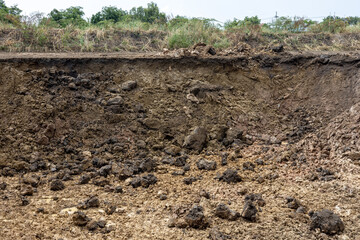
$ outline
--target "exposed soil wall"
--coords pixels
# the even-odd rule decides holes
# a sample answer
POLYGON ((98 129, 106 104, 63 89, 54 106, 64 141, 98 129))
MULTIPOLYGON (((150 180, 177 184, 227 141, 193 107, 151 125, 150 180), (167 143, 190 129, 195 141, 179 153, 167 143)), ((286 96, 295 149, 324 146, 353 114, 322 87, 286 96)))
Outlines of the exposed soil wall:
MULTIPOLYGON (((360 97, 359 57, 355 55, 282 53, 227 57, 187 57, 175 58, 153 55, 124 57, 91 55, 78 57, 62 55, 45 58, 41 55, 8 57, 0 57, 0 166, 3 182, 10 182, 18 176, 29 176, 35 173, 44 180, 28 209, 40 206, 41 196, 50 195, 47 184, 57 174, 64 173, 72 176, 68 186, 84 173, 98 173, 97 162, 106 161, 99 167, 110 165, 109 185, 118 184, 127 189, 122 200, 117 200, 119 214, 112 220, 117 227, 107 236, 115 240, 115 232, 126 238, 167 239, 166 234, 179 239, 204 239, 210 234, 207 230, 190 230, 183 232, 178 228, 167 228, 169 217, 181 208, 189 208, 194 202, 203 203, 212 230, 217 229, 236 239, 264 239, 268 236, 280 239, 316 239, 327 236, 322 233, 306 230, 309 219, 304 215, 291 216, 276 207, 285 195, 308 196, 319 188, 321 193, 303 201, 308 209, 335 208, 338 197, 343 195, 344 187, 358 191, 351 181, 359 181, 357 168, 350 167, 360 150, 358 134, 348 135, 346 142, 335 143, 342 135, 331 140, 331 131, 343 121, 343 132, 357 131, 358 114, 356 110, 360 97), (211 212, 212 206, 220 201, 234 202, 233 208, 241 208, 245 193, 262 193, 269 207, 259 214, 257 226, 248 222, 232 232, 233 223, 219 221, 211 212), (214 171, 200 171, 196 161, 200 158, 214 159, 221 173, 227 168, 222 162, 225 155, 230 157, 229 167, 239 170, 244 182, 233 187, 214 179, 214 171), (331 172, 352 170, 353 179, 336 175, 336 180, 326 184, 335 188, 338 180, 340 192, 332 193, 327 207, 327 191, 320 177, 309 180, 309 174, 316 178, 319 167, 330 168, 331 172), (144 191, 136 194, 128 180, 144 173, 153 171, 159 182, 144 191), (187 162, 178 168, 188 165, 191 170, 180 174, 193 178, 194 184, 188 186, 171 175, 172 170, 182 156, 187 162), (157 191, 167 192, 169 210, 157 197, 157 191), (198 192, 205 189, 211 194, 210 200, 198 200, 198 192), (154 216, 143 209, 148 207, 145 198, 153 199, 154 216), (148 219, 142 233, 132 232, 131 228, 141 229, 141 218, 148 219), (266 163, 264 167, 252 164, 262 158, 266 163), (302 180, 286 188, 284 182, 291 183, 297 177, 302 180), (337 161, 345 157, 347 165, 346 169, 337 161), (134 204, 125 204, 123 208, 118 204, 131 200, 134 204), (137 208, 142 209, 136 216, 130 216, 137 208), (295 225, 302 229, 298 236, 295 225), (339 152, 339 146, 349 148, 339 152), (123 225, 128 220, 133 226, 123 225), (262 221, 266 230, 261 230, 262 221), (286 231, 283 236, 277 231, 286 231), (160 210, 156 204, 166 208, 160 210)), ((114 198, 97 187, 81 189, 77 186, 71 188, 59 198, 70 199, 71 191, 77 191, 82 198, 87 191, 99 194, 101 201, 114 198)), ((343 236, 354 239, 360 228, 348 226, 359 209, 351 204, 352 214, 343 216, 347 227, 343 236)), ((5 218, 5 210, 1 209, 2 219, 8 219, 12 227, 2 234, 9 237, 21 224, 12 219, 23 211, 16 208, 5 218)), ((86 231, 85 235, 77 235, 81 228, 76 228, 73 233, 54 230, 58 236, 99 238, 103 233, 86 231)), ((16 189, 22 186, 21 179, 18 187, 12 186, 2 194, 10 199, 5 203, 17 205, 16 189)), ((58 214, 61 209, 78 204, 76 198, 64 204, 50 203, 53 214, 58 214)), ((60 221, 67 226, 72 222, 62 216, 60 221)), ((48 231, 42 237, 51 237, 48 231)))

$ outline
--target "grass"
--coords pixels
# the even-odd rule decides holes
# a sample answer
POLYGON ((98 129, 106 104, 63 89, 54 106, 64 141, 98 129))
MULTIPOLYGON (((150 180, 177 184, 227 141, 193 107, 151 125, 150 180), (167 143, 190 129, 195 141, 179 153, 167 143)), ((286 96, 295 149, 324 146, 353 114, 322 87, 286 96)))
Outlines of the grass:
POLYGON ((209 44, 220 50, 235 46, 240 42, 245 42, 256 48, 262 49, 272 45, 283 44, 287 49, 300 50, 355 50, 360 48, 360 25, 347 26, 336 29, 332 27, 320 25, 315 25, 306 32, 298 33, 293 33, 282 30, 275 30, 268 27, 258 26, 244 29, 240 28, 224 29, 211 19, 195 19, 180 19, 181 22, 171 21, 167 24, 150 24, 139 21, 117 22, 119 23, 106 22, 96 25, 90 25, 83 27, 79 27, 71 25, 61 29, 48 25, 23 24, 17 27, 11 24, 0 22, 0 51, 20 52, 24 51, 47 52, 102 52, 125 51, 160 51, 164 48, 174 49, 187 48, 199 42, 209 44))

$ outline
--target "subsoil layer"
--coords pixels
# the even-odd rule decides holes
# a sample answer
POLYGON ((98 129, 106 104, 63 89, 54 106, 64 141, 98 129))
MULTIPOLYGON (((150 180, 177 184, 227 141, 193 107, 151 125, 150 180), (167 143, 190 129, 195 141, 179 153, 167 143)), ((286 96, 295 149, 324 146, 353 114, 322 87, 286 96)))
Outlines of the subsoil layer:
POLYGON ((359 138, 360 112, 360 55, 356 53, 331 53, 327 52, 305 53, 284 52, 280 53, 239 53, 228 56, 200 56, 158 53, 136 54, 0 54, 0 239, 350 239, 360 239, 360 142, 359 138))

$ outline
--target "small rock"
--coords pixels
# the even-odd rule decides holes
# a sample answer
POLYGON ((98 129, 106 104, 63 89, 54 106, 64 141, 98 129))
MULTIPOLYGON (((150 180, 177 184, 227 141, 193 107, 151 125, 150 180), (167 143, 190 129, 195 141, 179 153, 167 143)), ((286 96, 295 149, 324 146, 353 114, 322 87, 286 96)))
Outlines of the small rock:
POLYGON ((256 159, 255 162, 257 165, 264 165, 264 161, 261 159, 256 159))
POLYGON ((231 169, 227 169, 219 178, 220 181, 223 181, 229 183, 236 183, 242 181, 241 177, 238 174, 236 170, 231 169))
POLYGON ((172 172, 172 175, 175 176, 181 176, 185 175, 185 171, 183 170, 178 170, 180 171, 176 171, 172 172))
POLYGON ((287 207, 291 209, 296 209, 294 210, 298 209, 301 206, 299 201, 296 199, 292 197, 287 197, 286 199, 287 207))
POLYGON ((101 228, 105 228, 106 224, 106 221, 104 220, 99 220, 97 223, 97 225, 101 228))
POLYGON ((256 207, 255 206, 252 201, 245 201, 245 204, 241 216, 246 219, 253 222, 256 220, 256 215, 258 211, 256 207))
POLYGON ((116 206, 114 205, 110 205, 106 207, 105 210, 106 214, 111 215, 116 211, 116 206))
POLYGON ((65 185, 64 184, 61 180, 57 179, 56 179, 52 181, 50 185, 50 190, 55 191, 59 191, 65 189, 65 185))
POLYGON ((110 185, 110 181, 107 179, 103 177, 98 178, 93 179, 93 181, 92 181, 94 185, 101 187, 103 187, 107 185, 110 185))
POLYGON ((337 215, 331 211, 326 209, 324 209, 324 210, 313 213, 311 217, 310 229, 313 230, 317 228, 319 228, 322 232, 327 234, 332 235, 342 232, 345 228, 344 224, 338 215, 337 215))
POLYGON ((108 165, 108 161, 107 161, 104 159, 100 159, 96 157, 94 159, 93 157, 92 163, 94 167, 99 168, 103 167, 104 166, 108 165))
POLYGON ((27 185, 25 186, 23 186, 20 193, 22 196, 32 196, 34 192, 33 188, 31 186, 27 185))
POLYGON ((233 127, 232 127, 228 129, 226 133, 226 138, 223 139, 223 143, 226 147, 227 146, 231 144, 237 139, 242 140, 244 138, 243 135, 243 131, 237 128, 233 127))
POLYGON ((199 197, 203 197, 207 199, 210 199, 210 195, 209 192, 205 191, 206 190, 201 190, 199 195, 201 196, 199 197))
POLYGON ((21 204, 22 206, 26 206, 30 204, 30 201, 24 196, 20 196, 21 204))
POLYGON ((83 226, 87 225, 90 220, 85 214, 86 213, 84 213, 80 211, 76 212, 75 212, 72 218, 73 222, 76 226, 83 226))
POLYGON ((135 81, 128 81, 124 82, 121 86, 121 89, 125 91, 130 91, 136 88, 137 86, 137 82, 135 81))
POLYGON ((215 170, 216 168, 216 163, 215 161, 211 161, 203 159, 200 159, 196 164, 198 168, 198 169, 203 170, 215 170))
POLYGON ((185 166, 183 166, 183 171, 188 172, 186 171, 190 171, 190 165, 189 164, 185 164, 185 166))
POLYGON ((225 240, 232 239, 231 236, 229 236, 221 232, 216 228, 213 228, 209 233, 208 239, 209 238, 211 240, 225 240))
POLYGON ((296 211, 296 213, 306 214, 306 209, 302 206, 300 206, 296 211))
POLYGON ((123 188, 121 186, 117 186, 116 188, 115 186, 114 192, 117 193, 123 193, 123 188))
POLYGON ((187 159, 189 158, 185 155, 186 156, 181 156, 174 159, 171 159, 174 161, 170 162, 170 164, 175 166, 178 167, 182 167, 186 165, 187 163, 187 159))
POLYGON ((106 165, 102 167, 98 170, 99 175, 102 176, 107 177, 110 173, 112 169, 112 166, 110 165, 106 165))
POLYGON ((229 154, 225 152, 221 154, 221 165, 223 166, 227 165, 227 159, 229 154))
POLYGON ((45 213, 45 209, 43 208, 38 208, 36 211, 36 213, 45 213))
POLYGON ((32 186, 33 187, 37 187, 39 183, 39 178, 34 176, 29 176, 31 177, 26 177, 23 179, 23 183, 26 184, 28 184, 32 186))
POLYGON ((87 225, 87 229, 90 231, 94 231, 98 228, 98 224, 97 221, 93 220, 91 220, 87 225))
POLYGON ((122 97, 120 96, 116 96, 118 97, 110 98, 107 102, 107 106, 123 105, 124 103, 124 101, 122 97))
POLYGON ((86 174, 84 175, 82 175, 79 180, 79 183, 80 185, 89 183, 89 182, 91 179, 90 175, 86 174))
POLYGON ((284 46, 282 45, 279 45, 271 47, 271 50, 276 53, 283 52, 284 50, 284 46))
POLYGON ((254 171, 255 169, 255 165, 253 163, 249 162, 244 162, 243 165, 243 170, 247 170, 254 171))
POLYGON ((165 194, 161 194, 159 198, 161 201, 162 199, 162 201, 167 199, 167 195, 165 194))
POLYGON ((179 155, 181 151, 181 148, 177 146, 172 145, 167 147, 164 150, 165 153, 169 155, 174 156, 179 155))
POLYGON ((220 203, 217 207, 215 211, 215 215, 223 219, 227 219, 231 221, 233 221, 237 220, 240 216, 241 215, 237 212, 230 209, 229 207, 222 203, 220 203))
POLYGON ((260 184, 264 183, 265 179, 261 176, 260 176, 255 180, 260 184))
POLYGON ((77 90, 77 87, 75 83, 71 82, 70 84, 69 82, 69 86, 68 84, 69 89, 74 91, 77 90))
POLYGON ((201 206, 197 206, 197 205, 193 207, 185 217, 185 221, 188 225, 190 227, 197 229, 206 229, 209 225, 209 224, 203 212, 203 208, 201 206))
POLYGON ((198 179, 194 177, 190 177, 188 178, 184 178, 183 181, 186 185, 190 185, 194 182, 198 180, 198 179))
POLYGON ((7 184, 5 182, 1 182, 3 183, 0 183, 0 190, 5 190, 7 188, 7 184))

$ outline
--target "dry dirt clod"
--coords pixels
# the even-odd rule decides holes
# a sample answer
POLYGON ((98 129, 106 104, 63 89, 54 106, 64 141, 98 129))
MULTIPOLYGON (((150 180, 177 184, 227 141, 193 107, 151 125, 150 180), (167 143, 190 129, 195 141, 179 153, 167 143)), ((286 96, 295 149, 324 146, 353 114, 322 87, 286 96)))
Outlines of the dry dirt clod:
POLYGON ((196 164, 198 168, 198 169, 203 170, 214 170, 216 169, 216 165, 217 165, 215 161, 207 160, 203 159, 199 159, 201 160, 198 160, 196 164))
POLYGON ((345 228, 345 226, 343 222, 338 215, 329 210, 325 209, 311 214, 311 218, 310 229, 315 230, 313 229, 319 228, 322 232, 327 234, 332 235, 342 232, 345 228))
POLYGON ((236 220, 240 217, 240 213, 239 213, 235 211, 230 209, 229 207, 222 203, 221 203, 216 207, 215 214, 216 216, 223 219, 227 219, 231 221, 235 221, 236 220))
POLYGON ((64 184, 61 180, 57 179, 56 179, 52 181, 50 185, 50 190, 55 191, 60 191, 64 189, 65 189, 65 185, 64 184))
POLYGON ((81 209, 96 208, 100 206, 100 202, 97 196, 92 196, 80 204, 79 209, 81 209))
POLYGON ((149 186, 157 183, 157 177, 152 174, 149 174, 141 177, 137 177, 133 179, 130 183, 134 189, 141 186, 145 188, 148 188, 149 186))
POLYGON ((245 201, 245 203, 241 216, 247 220, 254 222, 256 219, 256 215, 258 211, 253 202, 248 200, 249 201, 245 201))
POLYGON ((79 226, 85 226, 89 223, 90 219, 86 216, 86 214, 80 211, 76 211, 78 212, 75 212, 72 218, 74 225, 79 226))
POLYGON ((190 227, 197 229, 204 229, 208 227, 209 225, 209 224, 203 212, 204 211, 203 207, 197 205, 193 207, 185 217, 185 221, 188 225, 190 227))
POLYGON ((231 169, 227 169, 218 179, 227 183, 237 183, 242 181, 241 177, 238 174, 236 170, 231 169))
POLYGON ((266 203, 264 199, 263 199, 261 194, 249 194, 245 196, 245 201, 250 201, 255 203, 259 206, 262 207, 266 205, 266 203))
POLYGON ((184 178, 183 181, 186 185, 191 185, 192 183, 198 181, 196 180, 200 180, 198 178, 194 177, 190 177, 188 178, 184 178))
POLYGON ((185 138, 183 146, 184 147, 188 149, 198 151, 196 152, 201 152, 205 146, 207 141, 207 132, 205 128, 201 127, 197 127, 185 138))

